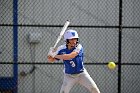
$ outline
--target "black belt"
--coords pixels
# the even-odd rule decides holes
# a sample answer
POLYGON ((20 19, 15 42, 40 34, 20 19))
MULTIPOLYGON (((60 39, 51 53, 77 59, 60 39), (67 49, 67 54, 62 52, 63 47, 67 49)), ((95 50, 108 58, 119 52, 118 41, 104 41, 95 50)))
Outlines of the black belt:
POLYGON ((71 75, 75 74, 79 74, 85 71, 79 71, 81 72, 71 73, 71 75))

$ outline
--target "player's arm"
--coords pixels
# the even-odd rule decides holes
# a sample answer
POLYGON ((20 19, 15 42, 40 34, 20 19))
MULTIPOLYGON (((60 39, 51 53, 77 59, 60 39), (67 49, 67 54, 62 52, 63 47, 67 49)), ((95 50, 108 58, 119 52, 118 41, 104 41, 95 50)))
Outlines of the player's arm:
POLYGON ((56 61, 57 59, 57 61, 60 60, 54 57, 55 55, 59 55, 61 53, 59 51, 62 49, 63 45, 62 45, 57 48, 55 48, 51 47, 47 56, 47 59, 49 63, 52 63, 56 61))
POLYGON ((74 51, 69 54, 57 55, 54 56, 55 58, 63 60, 69 60, 76 57, 80 52, 82 48, 82 46, 80 45, 78 45, 75 50, 72 50, 74 51))
POLYGON ((76 57, 78 54, 78 52, 74 51, 69 54, 57 55, 55 55, 55 58, 63 60, 69 60, 76 57))
POLYGON ((57 59, 64 60, 69 60, 76 57, 79 53, 82 47, 80 44, 74 51, 69 54, 65 54, 59 55, 57 52, 51 53, 51 56, 57 59))
POLYGON ((57 48, 55 48, 51 47, 47 56, 47 60, 49 63, 53 63, 57 60, 55 58, 49 55, 51 51, 54 52, 56 52, 57 48))

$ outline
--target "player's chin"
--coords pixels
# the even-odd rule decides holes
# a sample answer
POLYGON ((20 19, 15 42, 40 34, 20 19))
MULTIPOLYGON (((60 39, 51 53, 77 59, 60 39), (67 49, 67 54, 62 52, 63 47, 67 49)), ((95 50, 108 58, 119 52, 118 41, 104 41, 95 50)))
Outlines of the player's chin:
POLYGON ((77 44, 73 44, 72 46, 71 44, 71 47, 75 47, 76 45, 77 44))

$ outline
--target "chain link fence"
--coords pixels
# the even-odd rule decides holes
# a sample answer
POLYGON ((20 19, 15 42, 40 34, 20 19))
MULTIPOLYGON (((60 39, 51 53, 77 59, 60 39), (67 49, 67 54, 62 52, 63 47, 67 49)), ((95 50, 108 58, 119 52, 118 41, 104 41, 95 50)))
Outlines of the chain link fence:
MULTIPOLYGON (((73 29, 77 31, 80 37, 79 42, 83 45, 85 54, 84 53, 84 57, 85 67, 93 79, 96 83, 102 93, 133 93, 131 92, 139 93, 140 82, 139 78, 140 68, 140 57, 139 59, 140 53, 140 40, 139 33, 140 26, 139 13, 140 1, 138 0, 134 1, 130 0, 94 0, 81 0, 83 1, 75 0, 10 0, 0 0, 0 66, 0 92, 11 93, 59 93, 62 84, 63 78, 63 63, 60 61, 50 64, 47 61, 47 55, 49 48, 53 46, 66 20, 70 20, 71 23, 68 29, 73 29), (107 62, 114 61, 118 66, 113 70, 108 69, 107 62)), ((70 93, 90 93, 87 89, 80 85, 76 85, 71 89, 70 93)), ((58 45, 65 44, 63 38, 58 45)))

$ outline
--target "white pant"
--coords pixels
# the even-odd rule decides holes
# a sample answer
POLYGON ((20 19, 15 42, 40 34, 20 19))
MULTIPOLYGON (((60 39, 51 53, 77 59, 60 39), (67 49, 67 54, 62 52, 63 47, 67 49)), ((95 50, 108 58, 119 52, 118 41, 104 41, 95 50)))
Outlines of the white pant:
POLYGON ((70 90, 73 86, 74 85, 77 83, 84 86, 85 87, 91 92, 89 93, 100 93, 100 92, 97 86, 86 70, 83 70, 85 71, 79 74, 72 75, 68 74, 64 74, 64 78, 63 83, 61 88, 60 93, 69 93, 70 90))

